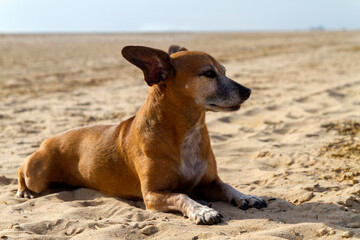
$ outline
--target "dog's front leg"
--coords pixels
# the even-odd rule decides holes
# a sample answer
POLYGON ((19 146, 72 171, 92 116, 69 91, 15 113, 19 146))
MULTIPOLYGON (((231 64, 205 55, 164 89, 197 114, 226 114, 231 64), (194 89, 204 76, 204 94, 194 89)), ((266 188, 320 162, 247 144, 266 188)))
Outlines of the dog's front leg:
POLYGON ((186 216, 197 224, 215 224, 221 221, 222 215, 213 209, 198 203, 185 194, 177 193, 163 193, 147 192, 144 197, 145 204, 147 209, 151 209, 165 212, 178 211, 182 212, 186 216))
POLYGON ((197 189, 198 192, 203 199, 207 201, 224 201, 228 202, 241 209, 245 210, 249 208, 249 207, 262 208, 267 206, 266 202, 262 199, 256 196, 243 194, 236 189, 229 185, 223 182, 218 178, 217 179, 208 184, 202 186, 197 189))

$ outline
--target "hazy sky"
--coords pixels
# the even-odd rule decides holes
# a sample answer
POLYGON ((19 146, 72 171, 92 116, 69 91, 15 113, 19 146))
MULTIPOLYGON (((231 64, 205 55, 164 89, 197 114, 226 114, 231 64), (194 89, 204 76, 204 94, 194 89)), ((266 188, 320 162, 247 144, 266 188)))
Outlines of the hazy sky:
POLYGON ((360 0, 231 0, 184 0, 180 1, 164 0, 133 0, 129 1, 115 0, 0 0, 0 32, 4 33, 31 32, 125 32, 152 31, 247 31, 276 30, 306 30, 312 27, 323 26, 327 29, 333 30, 340 29, 360 29, 360 0))

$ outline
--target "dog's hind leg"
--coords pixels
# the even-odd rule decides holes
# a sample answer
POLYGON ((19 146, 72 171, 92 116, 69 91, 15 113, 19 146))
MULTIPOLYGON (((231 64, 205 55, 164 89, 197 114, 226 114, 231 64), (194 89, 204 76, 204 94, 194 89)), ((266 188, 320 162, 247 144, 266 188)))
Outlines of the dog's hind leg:
POLYGON ((31 190, 28 189, 25 182, 24 175, 22 168, 21 166, 18 170, 18 189, 16 195, 17 197, 24 198, 34 198, 34 196, 31 190))
POLYGON ((26 198, 34 198, 35 196, 34 192, 36 193, 40 193, 46 189, 47 189, 50 183, 49 180, 49 162, 45 153, 37 151, 28 157, 20 167, 18 170, 18 189, 16 195, 17 197, 26 198))

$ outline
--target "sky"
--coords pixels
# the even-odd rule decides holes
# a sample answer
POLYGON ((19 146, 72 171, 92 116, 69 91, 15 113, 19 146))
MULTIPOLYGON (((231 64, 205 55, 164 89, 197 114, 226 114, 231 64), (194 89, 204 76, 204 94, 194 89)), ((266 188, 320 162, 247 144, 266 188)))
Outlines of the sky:
POLYGON ((314 28, 323 27, 328 30, 338 30, 345 29, 349 30, 360 29, 360 0, 217 0, 133 0, 129 1, 121 0, 0 0, 0 33, 34 33, 111 32, 129 32, 202 31, 291 31, 307 30, 314 28))

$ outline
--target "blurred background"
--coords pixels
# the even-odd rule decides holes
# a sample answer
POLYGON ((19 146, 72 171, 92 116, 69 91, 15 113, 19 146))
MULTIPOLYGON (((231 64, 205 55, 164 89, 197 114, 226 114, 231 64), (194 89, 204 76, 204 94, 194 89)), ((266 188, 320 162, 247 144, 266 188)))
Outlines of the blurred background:
POLYGON ((278 31, 301 30, 352 30, 360 28, 360 1, 354 0, 298 0, 294 1, 282 0, 257 0, 253 1, 237 0, 225 0, 221 1, 209 0, 189 0, 179 1, 157 0, 150 1, 142 0, 125 1, 121 0, 64 0, 60 1, 38 0, 0 0, 0 33, 65 33, 84 32, 88 33, 97 32, 160 32, 169 31, 173 32, 184 31, 196 32, 213 31, 278 31))

